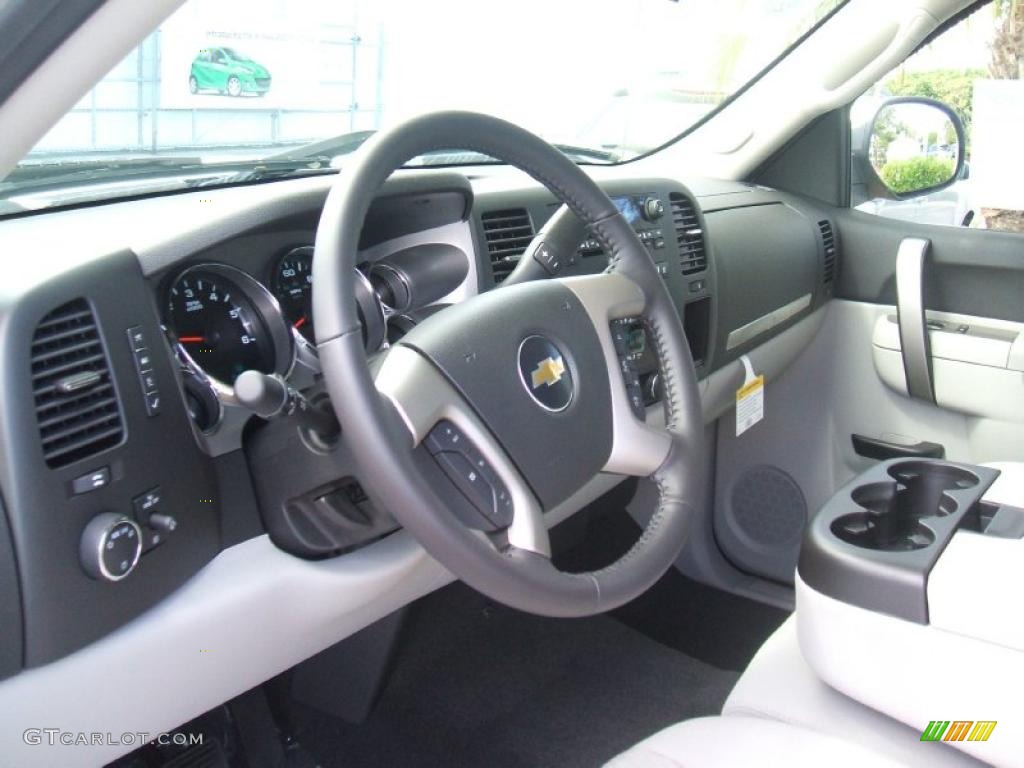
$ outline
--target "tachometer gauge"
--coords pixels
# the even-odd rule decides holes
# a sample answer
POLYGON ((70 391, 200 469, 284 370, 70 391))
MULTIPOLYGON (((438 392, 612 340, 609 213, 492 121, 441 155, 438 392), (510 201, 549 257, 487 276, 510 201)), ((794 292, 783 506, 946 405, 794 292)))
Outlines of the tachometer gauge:
POLYGON ((314 342, 315 338, 312 319, 312 269, 313 246, 305 246, 288 251, 276 263, 271 281, 272 292, 279 301, 283 314, 290 325, 297 330, 310 342, 314 342))
POLYGON ((207 264, 190 268, 177 277, 169 290, 166 314, 168 328, 192 362, 206 374, 221 383, 230 386, 242 371, 252 369, 267 373, 284 373, 290 368, 293 351, 290 336, 275 304, 265 289, 249 276, 235 269, 221 265, 207 264))

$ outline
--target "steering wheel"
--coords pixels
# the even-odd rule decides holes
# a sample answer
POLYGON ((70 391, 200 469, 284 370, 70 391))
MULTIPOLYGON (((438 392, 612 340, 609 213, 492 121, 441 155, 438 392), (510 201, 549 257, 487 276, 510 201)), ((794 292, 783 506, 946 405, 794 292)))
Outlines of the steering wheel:
POLYGON ((702 487, 698 458, 703 427, 695 371, 678 313, 646 249, 607 195, 568 158, 540 138, 508 122, 480 114, 449 111, 414 118, 372 137, 338 176, 329 193, 317 230, 313 268, 313 310, 322 369, 333 407, 357 456, 361 482, 440 564, 474 588, 503 604, 536 614, 565 617, 590 615, 614 608, 640 595, 672 565, 682 548, 702 487), (393 171, 424 152, 455 148, 474 150, 510 163, 543 184, 590 228, 610 256, 606 273, 522 283, 487 292, 428 317, 370 366, 357 315, 355 268, 361 227, 376 192, 393 171), (611 566, 588 573, 563 573, 552 564, 544 513, 569 497, 600 472, 653 478, 659 492, 658 507, 634 547, 611 566), (664 427, 649 425, 634 414, 617 351, 613 320, 641 318, 659 360, 667 417, 664 427))

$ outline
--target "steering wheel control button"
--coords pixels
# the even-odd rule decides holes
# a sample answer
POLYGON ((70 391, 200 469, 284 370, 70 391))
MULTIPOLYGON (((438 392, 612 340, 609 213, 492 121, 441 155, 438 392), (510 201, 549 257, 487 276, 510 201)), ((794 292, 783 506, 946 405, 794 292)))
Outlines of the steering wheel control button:
POLYGON ((548 274, 555 275, 561 271, 562 265, 561 259, 558 255, 547 243, 541 242, 536 248, 533 255, 535 260, 543 267, 548 274))
POLYGON ((465 436, 457 426, 448 421, 441 421, 430 432, 424 442, 442 470, 477 510, 489 521, 496 526, 503 527, 511 523, 513 507, 511 495, 506 486, 479 450, 465 436))
POLYGON ((611 321, 610 327, 628 400, 632 411, 639 420, 645 421, 647 401, 642 384, 642 376, 649 376, 656 367, 656 361, 650 358, 650 352, 647 344, 646 331, 640 318, 623 318, 611 321))
POLYGON ((489 519, 492 517, 494 509, 494 494, 493 489, 484 474, 471 463, 467 456, 460 453, 446 451, 436 455, 437 460, 445 472, 470 500, 477 509, 489 519))
POLYGON ((138 525, 132 520, 111 512, 99 514, 90 521, 83 532, 80 544, 80 558, 83 569, 93 578, 109 581, 119 581, 125 578, 136 566, 142 551, 142 534, 138 525))
POLYGON ((152 353, 148 346, 146 336, 141 326, 134 326, 127 329, 129 344, 132 351, 137 376, 142 394, 147 415, 151 417, 159 414, 161 399, 153 367, 152 353))
POLYGON ((71 490, 74 495, 84 494, 107 486, 110 482, 111 476, 109 467, 105 466, 87 474, 81 476, 71 481, 71 490))
POLYGON ((523 340, 519 349, 519 370, 522 383, 528 393, 539 406, 554 413, 564 410, 572 403, 575 388, 572 373, 562 352, 551 340, 539 335, 532 335, 523 340))
POLYGON ((436 454, 448 450, 459 452, 467 441, 459 429, 449 421, 440 421, 425 438, 425 443, 432 454, 436 454))

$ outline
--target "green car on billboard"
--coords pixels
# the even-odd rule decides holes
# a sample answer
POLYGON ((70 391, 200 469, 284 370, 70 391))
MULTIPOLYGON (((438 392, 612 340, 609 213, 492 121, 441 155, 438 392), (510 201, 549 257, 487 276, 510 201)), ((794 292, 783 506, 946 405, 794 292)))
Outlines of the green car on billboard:
POLYGON ((270 89, 271 79, 269 71, 262 65, 230 48, 219 47, 202 49, 192 62, 189 80, 189 90, 194 95, 206 91, 214 91, 236 97, 245 94, 263 95, 270 89))

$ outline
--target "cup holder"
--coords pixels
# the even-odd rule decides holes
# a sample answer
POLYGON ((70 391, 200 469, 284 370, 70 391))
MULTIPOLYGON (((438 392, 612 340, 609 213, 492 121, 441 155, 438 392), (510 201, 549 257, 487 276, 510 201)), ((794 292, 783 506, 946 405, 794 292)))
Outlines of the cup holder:
POLYGON ((851 494, 852 501, 865 510, 840 516, 831 525, 832 533, 843 541, 862 548, 885 551, 908 551, 926 548, 935 541, 935 533, 920 521, 927 518, 941 518, 952 514, 958 510, 957 502, 945 492, 969 489, 977 485, 980 480, 971 473, 954 466, 922 462, 901 462, 889 467, 888 474, 894 480, 873 483, 856 487, 851 494))
POLYGON ((805 534, 798 565, 799 577, 811 588, 849 604, 922 623, 928 623, 927 582, 930 571, 957 530, 963 526, 999 473, 992 469, 937 460, 902 458, 879 462, 833 496, 817 514, 805 534))
POLYGON ((920 522, 920 517, 913 513, 913 505, 908 502, 907 489, 901 489, 895 482, 875 484, 858 488, 854 495, 855 501, 868 510, 843 515, 834 520, 831 526, 832 533, 845 542, 862 548, 883 551, 908 551, 926 548, 935 541, 934 533, 920 522))

